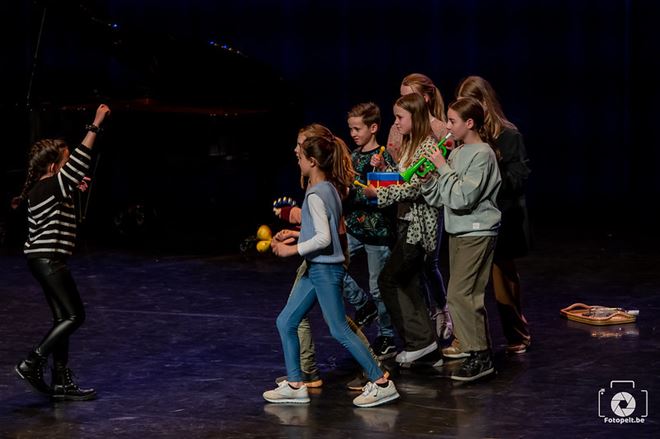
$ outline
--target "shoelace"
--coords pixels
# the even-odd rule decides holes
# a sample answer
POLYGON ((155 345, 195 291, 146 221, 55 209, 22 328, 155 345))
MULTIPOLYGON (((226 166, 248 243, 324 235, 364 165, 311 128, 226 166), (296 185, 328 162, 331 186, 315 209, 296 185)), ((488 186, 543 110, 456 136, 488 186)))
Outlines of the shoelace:
POLYGON ((67 387, 68 388, 73 387, 77 387, 76 383, 74 381, 74 377, 77 377, 76 376, 71 369, 67 368, 66 368, 63 373, 62 375, 63 379, 63 386, 67 387))
POLYGON ((372 382, 368 382, 363 388, 363 394, 361 395, 366 396, 372 393, 375 395, 378 393, 378 385, 372 382))
POLYGON ((47 364, 47 360, 46 359, 42 359, 37 361, 37 377, 38 379, 43 380, 44 374, 44 368, 45 368, 47 364))

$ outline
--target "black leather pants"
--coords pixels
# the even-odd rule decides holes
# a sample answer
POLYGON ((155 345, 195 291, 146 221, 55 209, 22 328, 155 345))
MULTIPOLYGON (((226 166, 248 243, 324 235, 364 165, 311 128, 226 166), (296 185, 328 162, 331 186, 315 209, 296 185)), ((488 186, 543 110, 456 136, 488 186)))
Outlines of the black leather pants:
POLYGON ((69 342, 70 335, 83 324, 85 317, 84 307, 74 281, 64 259, 34 258, 28 260, 28 266, 31 272, 41 285, 53 315, 53 326, 35 349, 37 353, 45 357, 52 353, 54 361, 56 367, 66 367, 68 362, 69 342))

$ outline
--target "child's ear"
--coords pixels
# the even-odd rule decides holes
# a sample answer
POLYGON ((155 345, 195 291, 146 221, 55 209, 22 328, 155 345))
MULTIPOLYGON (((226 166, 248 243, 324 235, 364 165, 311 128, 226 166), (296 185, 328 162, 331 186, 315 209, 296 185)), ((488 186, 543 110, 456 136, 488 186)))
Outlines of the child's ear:
POLYGON ((371 134, 375 134, 378 130, 379 127, 377 123, 372 123, 370 127, 369 126, 369 130, 371 134))
POLYGON ((474 120, 471 118, 470 118, 466 120, 465 125, 466 123, 466 128, 471 129, 475 128, 474 127, 474 120))

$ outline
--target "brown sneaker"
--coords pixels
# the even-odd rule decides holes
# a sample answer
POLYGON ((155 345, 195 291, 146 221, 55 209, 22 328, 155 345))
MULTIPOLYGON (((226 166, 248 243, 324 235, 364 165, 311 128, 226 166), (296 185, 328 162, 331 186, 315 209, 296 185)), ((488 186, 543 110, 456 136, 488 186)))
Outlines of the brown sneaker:
MULTIPOLYGON (((323 386, 323 382, 318 372, 310 373, 303 371, 303 381, 308 388, 319 388, 323 386)), ((283 381, 287 380, 287 376, 283 376, 276 378, 275 383, 279 385, 283 381)))
POLYGON ((530 343, 528 341, 527 343, 523 342, 522 343, 512 344, 507 345, 505 348, 505 352, 508 354, 522 354, 526 352, 529 347, 530 343))
POLYGON ((442 355, 445 357, 455 359, 465 358, 469 357, 469 353, 463 352, 460 346, 459 340, 455 338, 450 346, 442 349, 442 355))

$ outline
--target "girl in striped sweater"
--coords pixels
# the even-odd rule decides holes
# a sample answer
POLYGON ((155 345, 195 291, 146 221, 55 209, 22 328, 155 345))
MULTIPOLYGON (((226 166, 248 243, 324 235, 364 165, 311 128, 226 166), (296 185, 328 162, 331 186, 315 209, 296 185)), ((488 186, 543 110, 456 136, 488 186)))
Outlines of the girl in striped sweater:
POLYGON ((28 237, 23 250, 27 257, 29 270, 42 287, 48 304, 53 314, 53 325, 42 340, 15 369, 19 376, 26 381, 36 390, 57 400, 88 400, 96 397, 95 389, 81 389, 73 380, 72 373, 68 366, 69 336, 84 323, 85 313, 82 301, 67 265, 67 258, 71 255, 75 245, 76 231, 76 220, 72 195, 77 187, 86 188, 86 176, 91 160, 91 150, 101 125, 110 110, 106 105, 99 105, 93 124, 86 126, 87 132, 81 144, 70 154, 65 141, 45 139, 35 143, 30 151, 27 178, 20 199, 28 202, 28 237), (52 385, 45 384, 43 372, 51 353, 53 357, 52 385))

